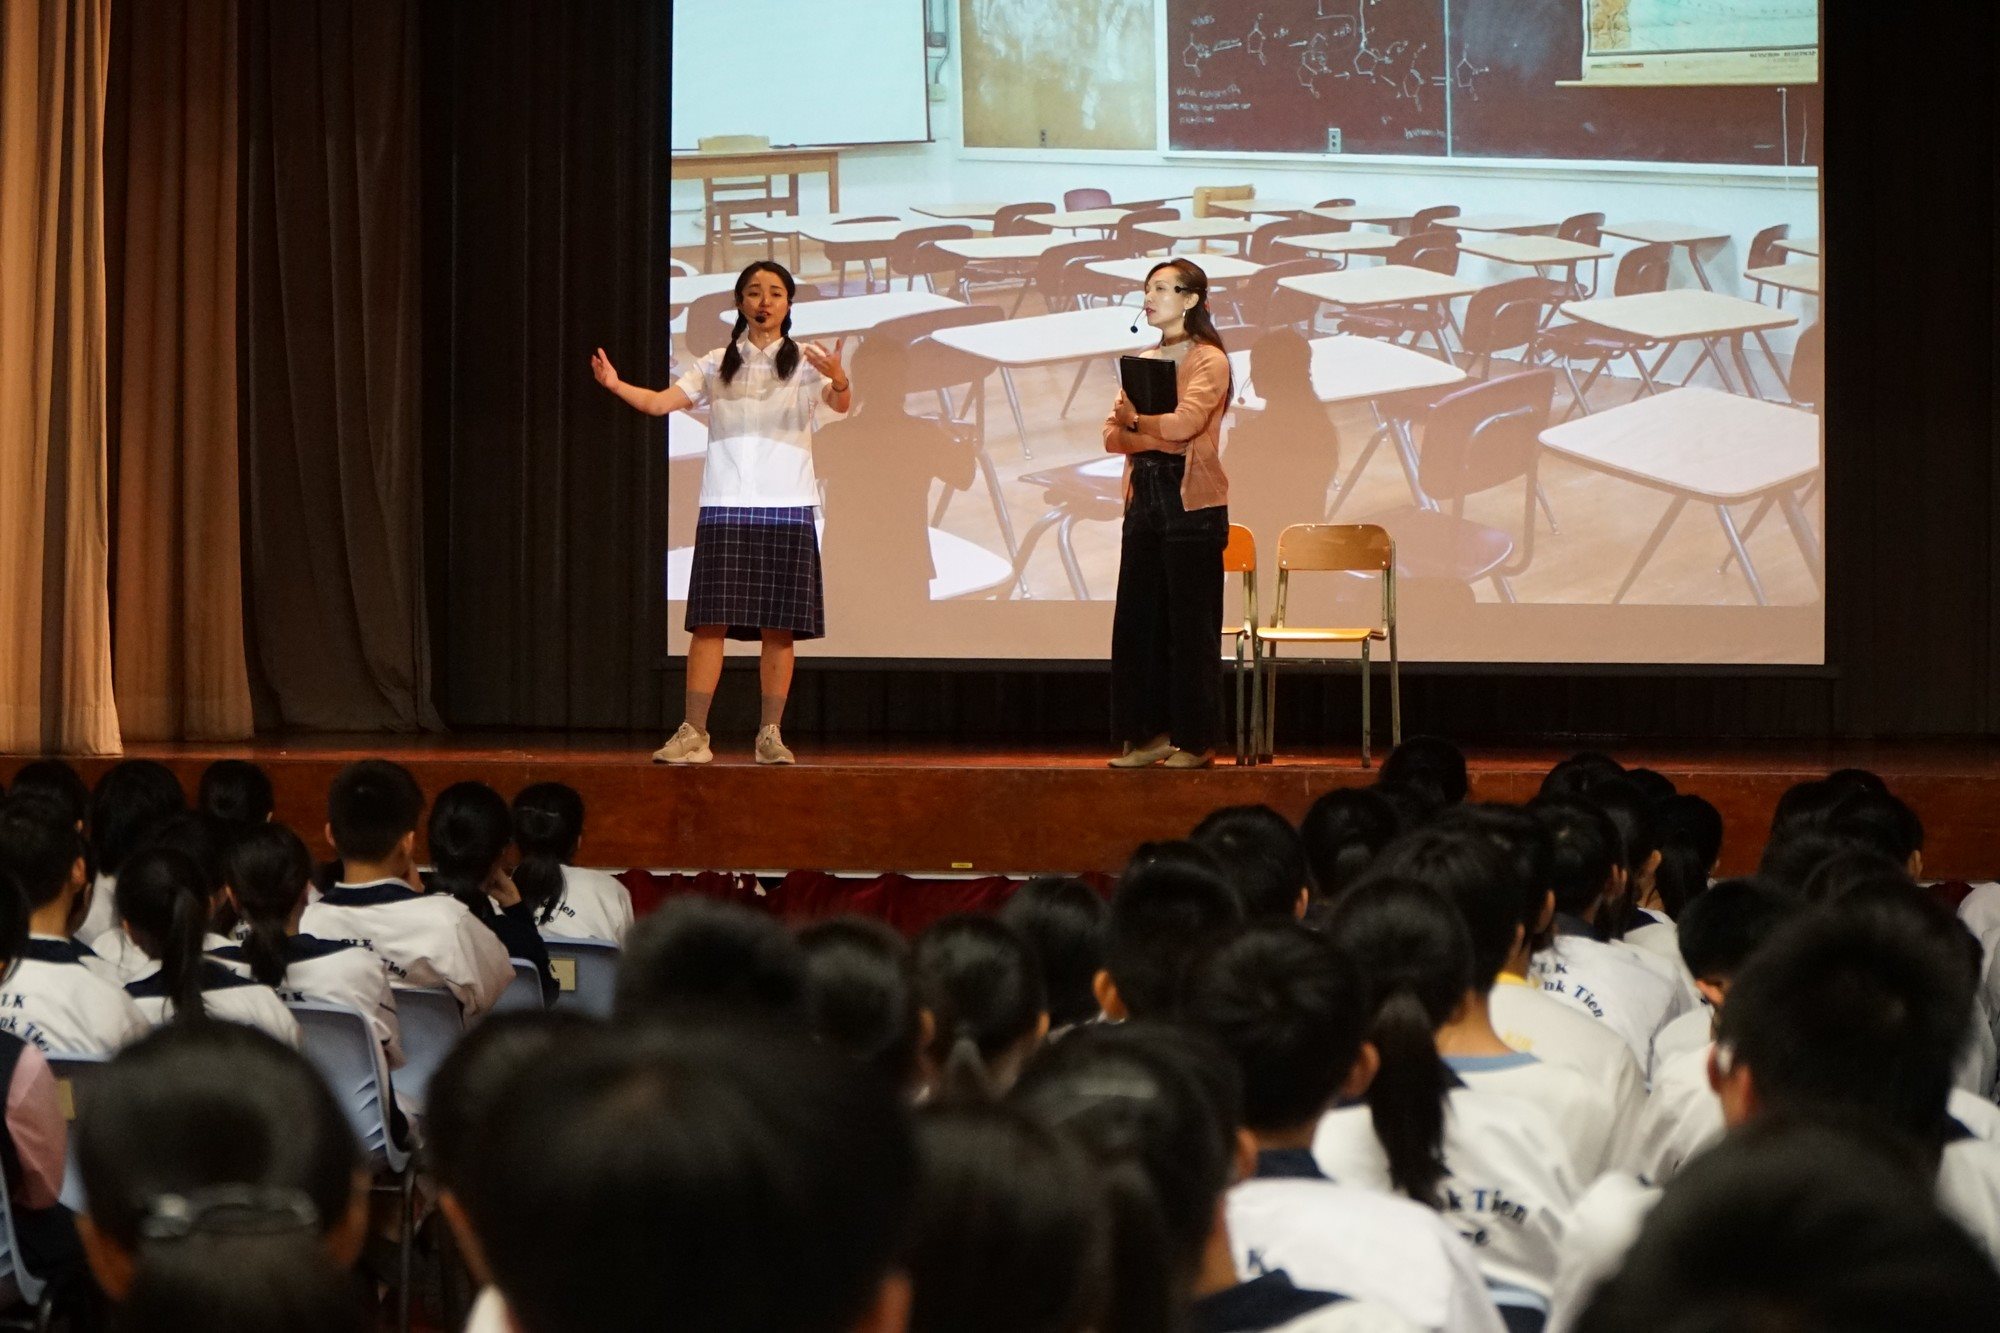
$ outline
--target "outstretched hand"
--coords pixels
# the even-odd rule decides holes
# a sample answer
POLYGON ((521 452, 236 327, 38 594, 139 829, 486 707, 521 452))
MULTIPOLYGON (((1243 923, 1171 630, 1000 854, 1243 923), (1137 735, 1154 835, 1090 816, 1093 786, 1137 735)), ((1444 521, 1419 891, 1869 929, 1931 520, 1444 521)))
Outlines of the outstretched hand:
POLYGON ((603 349, 598 347, 591 359, 591 368, 598 383, 607 389, 616 391, 621 382, 615 368, 603 349))
POLYGON ((830 382, 840 382, 846 379, 842 369, 841 352, 844 345, 844 337, 836 340, 833 348, 830 352, 818 342, 808 342, 801 344, 801 351, 813 368, 830 382))

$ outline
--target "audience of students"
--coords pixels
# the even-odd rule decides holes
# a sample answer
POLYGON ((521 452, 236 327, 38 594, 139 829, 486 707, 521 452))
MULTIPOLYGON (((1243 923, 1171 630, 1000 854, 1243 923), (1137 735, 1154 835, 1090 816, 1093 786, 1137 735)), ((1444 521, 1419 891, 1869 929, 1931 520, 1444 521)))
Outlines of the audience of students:
POLYGON ((1326 793, 1297 828, 1268 806, 1218 809, 1184 841, 1142 845, 1107 896, 1079 879, 1034 880, 993 915, 945 916, 912 940, 869 918, 793 923, 740 903, 685 895, 634 923, 624 887, 577 864, 585 813, 574 789, 538 783, 513 799, 473 782, 426 796, 399 765, 363 760, 332 783, 325 831, 339 870, 317 894, 308 844, 274 816, 269 777, 241 760, 211 766, 191 812, 171 770, 131 760, 87 790, 67 764, 32 764, 0 803, 0 1156, 20 1265, 52 1281, 75 1328, 351 1331, 373 1327, 385 1284, 352 1272, 371 1229, 363 1161, 343 1106, 303 1056, 289 1001, 344 1004, 369 1017, 393 1067, 401 1056, 393 984, 449 987, 468 1025, 431 1080, 418 1169, 473 1333, 685 1329, 700 1333, 1292 1333, 1760 1328, 1985 1328, 2000 1303, 2000 1109, 1994 1095, 2000 895, 1965 894, 1957 912, 1921 885, 1923 823, 1878 777, 1846 770, 1786 792, 1754 878, 1717 882, 1723 828, 1712 804, 1598 753, 1557 764, 1527 806, 1475 804, 1462 754, 1424 737, 1397 750, 1375 787, 1326 793), (487 1011, 543 937, 606 938, 622 945, 613 1017, 487 1011), (73 1092, 76 1124, 66 1125, 57 1076, 71 1057, 110 1058, 73 1092), (94 888, 110 913, 86 947, 94 888))

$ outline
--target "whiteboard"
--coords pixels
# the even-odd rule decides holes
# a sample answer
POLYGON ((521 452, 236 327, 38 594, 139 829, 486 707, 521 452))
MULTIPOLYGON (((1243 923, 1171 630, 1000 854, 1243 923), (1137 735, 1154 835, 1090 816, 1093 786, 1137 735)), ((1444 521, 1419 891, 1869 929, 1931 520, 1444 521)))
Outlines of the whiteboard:
POLYGON ((673 0, 671 38, 673 58, 670 137, 674 151, 692 151, 701 137, 730 134, 764 135, 775 145, 919 142, 929 139, 924 0, 673 0))

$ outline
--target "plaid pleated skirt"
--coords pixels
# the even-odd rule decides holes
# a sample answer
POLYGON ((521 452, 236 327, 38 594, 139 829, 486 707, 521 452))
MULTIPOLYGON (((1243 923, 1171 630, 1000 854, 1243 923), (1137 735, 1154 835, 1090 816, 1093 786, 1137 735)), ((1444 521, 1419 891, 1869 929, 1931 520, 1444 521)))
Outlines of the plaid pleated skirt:
POLYGON ((744 507, 702 507, 698 519, 690 571, 685 626, 690 632, 702 626, 724 625, 731 639, 758 641, 763 630, 789 630, 797 640, 824 637, 824 586, 818 539, 812 507, 778 508, 744 507))

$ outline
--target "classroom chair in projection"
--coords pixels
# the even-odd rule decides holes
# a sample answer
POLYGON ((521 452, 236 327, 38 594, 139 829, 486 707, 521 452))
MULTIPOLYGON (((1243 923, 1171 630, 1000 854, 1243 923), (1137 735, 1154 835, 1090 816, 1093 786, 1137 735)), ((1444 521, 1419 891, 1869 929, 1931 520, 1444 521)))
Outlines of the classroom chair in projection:
MULTIPOLYGON (((703 178, 704 270, 716 271, 718 249, 724 271, 734 266, 733 243, 740 239, 763 240, 766 259, 772 256, 775 237, 738 224, 741 217, 781 213, 797 215, 799 202, 798 176, 782 176, 787 185, 781 193, 777 186, 778 176, 766 175, 735 178, 703 178)), ((697 140, 698 153, 733 153, 767 151, 771 146, 767 135, 715 135, 697 140)))
POLYGON ((1179 209, 1165 205, 1135 210, 1126 214, 1114 227, 1111 238, 1115 256, 1121 258, 1141 256, 1157 252, 1163 255, 1172 247, 1165 239, 1140 230, 1145 224, 1179 220, 1179 209))
MULTIPOLYGON (((1575 214, 1563 220, 1557 228, 1556 238, 1596 247, 1602 245, 1602 229, 1606 221, 1606 213, 1599 211, 1575 214)), ((1587 288, 1581 283, 1578 266, 1570 266, 1567 277, 1548 279, 1555 301, 1587 299, 1596 295, 1601 260, 1591 259, 1591 282, 1587 288)))
POLYGON ((1392 744, 1400 744, 1402 731, 1396 609, 1397 555, 1391 534, 1376 524, 1297 524, 1286 528, 1279 536, 1275 600, 1269 625, 1256 627, 1252 636, 1261 686, 1259 699, 1263 726, 1261 759, 1274 758, 1277 675, 1281 666, 1325 665, 1350 660, 1324 651, 1336 648, 1358 648, 1360 665, 1361 761, 1364 768, 1372 765, 1371 661, 1373 644, 1386 641, 1390 656, 1392 744), (1296 626, 1287 623, 1291 578, 1303 573, 1372 576, 1379 587, 1379 608, 1368 624, 1329 626, 1296 626), (1318 656, 1280 658, 1281 647, 1321 650, 1318 656))
POLYGON ((1251 278, 1231 289, 1237 323, 1224 331, 1232 347, 1241 350, 1263 332, 1284 327, 1292 327, 1310 337, 1314 333, 1321 304, 1317 298, 1282 285, 1287 278, 1337 271, 1338 264, 1319 258, 1300 258, 1268 264, 1251 278))
POLYGON ((556 1008, 576 1008, 594 1017, 609 1017, 612 1010, 619 953, 618 944, 604 940, 550 938, 545 941, 559 988, 556 1008))
MULTIPOLYGON (((1493 379, 1495 358, 1507 353, 1518 353, 1522 368, 1526 368, 1536 338, 1552 305, 1550 281, 1535 277, 1523 277, 1481 289, 1468 300, 1460 341, 1472 364, 1467 369, 1472 379, 1493 379)), ((1536 480, 1537 501, 1553 533, 1561 532, 1542 482, 1536 480)))
MULTIPOLYGON (((828 239, 822 236, 820 242, 827 264, 835 271, 835 281, 831 295, 846 296, 846 271, 849 264, 858 262, 863 268, 863 294, 873 292, 875 282, 875 261, 884 257, 893 242, 828 239)), ((838 225, 843 227, 899 222, 895 215, 866 215, 845 219, 838 225)), ((888 285, 885 274, 884 287, 888 285)))
POLYGON ((907 280, 908 290, 915 291, 920 278, 928 291, 937 292, 941 281, 945 288, 956 287, 958 273, 963 261, 938 248, 935 243, 940 240, 969 239, 974 235, 973 228, 964 224, 941 224, 918 227, 899 233, 889 245, 885 265, 885 279, 891 286, 896 276, 901 275, 907 280))
MULTIPOLYGON (((1778 224, 1763 229, 1756 233, 1748 247, 1744 266, 1747 271, 1784 265, 1788 257, 1778 243, 1790 237, 1790 224, 1778 224)), ((1754 287, 1753 300, 1763 301, 1766 287, 1773 285, 1753 278, 1754 287)), ((1773 287, 1776 293, 1775 305, 1782 309, 1787 293, 1783 287, 1773 287)))
POLYGON ((1421 209, 1412 216, 1406 232, 1412 237, 1430 230, 1438 223, 1450 218, 1460 216, 1462 212, 1460 207, 1453 205, 1440 205, 1421 209))
POLYGON ((1244 524, 1230 524, 1223 560, 1224 575, 1239 575, 1242 607, 1237 624, 1225 624, 1221 637, 1231 645, 1231 651, 1223 656, 1222 663, 1230 668, 1235 697, 1236 764, 1254 763, 1261 733, 1261 701, 1260 678, 1255 661, 1255 641, 1259 625, 1258 562, 1254 532, 1244 524))
MULTIPOLYGON (((1449 334, 1454 327, 1450 301, 1419 301, 1401 305, 1375 307, 1365 311, 1343 314, 1338 321, 1338 331, 1415 347, 1420 340, 1428 336, 1446 361, 1455 360, 1449 334)), ((1384 255, 1385 262, 1449 276, 1456 275, 1459 259, 1458 234, 1447 229, 1429 228, 1406 237, 1384 255)))
POLYGON ((330 1086, 361 1146, 376 1192, 398 1196, 398 1333, 409 1333, 414 1259, 413 1243, 416 1220, 414 1201, 415 1170, 412 1154, 396 1137, 393 1127, 393 1093, 384 1055, 369 1018, 352 1006, 295 1000, 287 1005, 301 1027, 304 1054, 330 1086))
POLYGON ((687 359, 693 361, 728 343, 733 323, 728 317, 737 309, 733 291, 725 291, 697 297, 686 309, 684 340, 687 359))
POLYGON ((1015 587, 1025 587, 1025 570, 1042 535, 1054 529, 1058 550, 1073 597, 1080 602, 1090 600, 1089 585, 1074 547, 1074 530, 1080 522, 1115 522, 1123 517, 1125 459, 1113 456, 1023 474, 1017 479, 1021 485, 1040 489, 1048 508, 1026 531, 1014 556, 1015 587))
POLYGON ((493 1006, 493 1012, 534 1011, 544 1008, 540 974, 534 962, 519 958, 510 958, 514 976, 493 1006))
POLYGON ((1233 202, 1255 199, 1255 186, 1246 184, 1233 186, 1199 186, 1192 191, 1191 204, 1191 217, 1201 219, 1211 216, 1210 205, 1219 202, 1233 202))
MULTIPOLYGON (((1629 356, 1647 394, 1658 389, 1641 353, 1659 345, 1652 340, 1627 336, 1576 321, 1544 327, 1537 339, 1533 352, 1536 360, 1548 359, 1561 366, 1572 395, 1571 407, 1565 411, 1564 420, 1575 410, 1587 415, 1592 411, 1586 395, 1615 360, 1629 356), (1574 371, 1577 362, 1593 363, 1587 378, 1579 384, 1574 371)), ((1620 260, 1613 279, 1613 297, 1665 291, 1668 281, 1673 247, 1662 243, 1649 243, 1628 251, 1620 260)))
POLYGON ((1088 187, 1067 190, 1063 195, 1062 212, 1078 212, 1112 207, 1113 202, 1111 192, 1100 188, 1088 187))
MULTIPOLYGON (((1824 321, 1816 321, 1800 334, 1795 344, 1788 379, 1788 389, 1793 405, 1801 410, 1818 413, 1824 396, 1824 321)), ((1778 496, 1765 496, 1742 527, 1741 537, 1746 543, 1778 504, 1778 496)), ((1822 470, 1813 475, 1799 492, 1800 502, 1811 499, 1820 490, 1824 474, 1822 470)), ((1725 573, 1736 560, 1733 550, 1718 565, 1717 574, 1725 573)))
POLYGON ((1537 369, 1474 384, 1438 399, 1425 418, 1417 476, 1424 501, 1373 515, 1370 521, 1387 529, 1395 538, 1399 571, 1404 577, 1441 580, 1468 585, 1489 579, 1502 600, 1511 604, 1518 600, 1511 579, 1526 571, 1533 561, 1541 433, 1548 427, 1554 380, 1551 370, 1537 369), (1512 484, 1521 486, 1522 506, 1519 535, 1464 517, 1466 499, 1512 484))
POLYGON ((1332 229, 1326 221, 1305 212, 1263 223, 1246 239, 1243 258, 1256 263, 1269 263, 1286 256, 1287 248, 1277 245, 1278 238, 1285 236, 1320 234, 1332 229))

